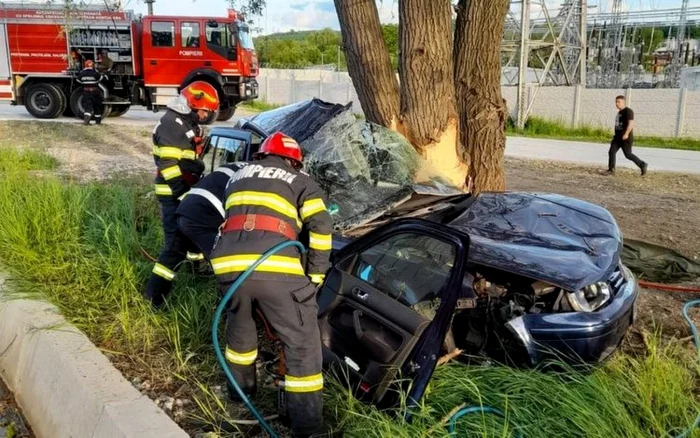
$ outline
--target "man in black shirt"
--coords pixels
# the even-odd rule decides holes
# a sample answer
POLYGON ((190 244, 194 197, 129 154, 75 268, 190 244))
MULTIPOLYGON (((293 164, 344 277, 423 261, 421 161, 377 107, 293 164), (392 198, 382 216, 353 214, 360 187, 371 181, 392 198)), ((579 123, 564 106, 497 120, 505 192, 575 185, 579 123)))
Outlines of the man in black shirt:
POLYGON ((634 162, 641 170, 641 174, 646 175, 648 164, 640 159, 632 153, 634 120, 634 112, 626 106, 626 98, 621 95, 616 97, 616 106, 619 111, 616 117, 614 134, 609 151, 609 165, 608 174, 614 174, 616 162, 616 155, 619 149, 622 149, 626 158, 634 162))

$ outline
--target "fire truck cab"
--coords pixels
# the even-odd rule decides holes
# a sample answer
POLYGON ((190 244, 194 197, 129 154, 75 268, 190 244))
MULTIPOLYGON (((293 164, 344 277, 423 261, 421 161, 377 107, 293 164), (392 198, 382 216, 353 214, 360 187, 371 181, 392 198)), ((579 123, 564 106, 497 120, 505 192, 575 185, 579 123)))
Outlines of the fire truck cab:
POLYGON ((98 70, 104 75, 100 85, 104 98, 104 116, 118 116, 127 112, 131 105, 142 105, 155 112, 164 107, 179 91, 193 81, 202 80, 211 83, 217 90, 221 103, 220 110, 204 123, 231 119, 238 103, 258 98, 258 63, 248 25, 240 15, 230 9, 227 17, 135 16, 133 12, 90 6, 66 10, 64 5, 29 7, 25 4, 1 3, 0 8, 0 99, 19 105, 24 105, 29 113, 38 118, 54 118, 64 114, 82 117, 82 88, 76 79, 86 60, 93 60, 98 70))

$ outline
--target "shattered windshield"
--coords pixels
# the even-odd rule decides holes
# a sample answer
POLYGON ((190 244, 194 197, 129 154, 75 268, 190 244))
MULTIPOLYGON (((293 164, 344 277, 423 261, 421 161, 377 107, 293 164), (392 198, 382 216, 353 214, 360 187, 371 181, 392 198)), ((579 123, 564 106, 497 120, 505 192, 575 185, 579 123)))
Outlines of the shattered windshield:
POLYGON ((349 106, 336 105, 314 99, 260 114, 251 118, 250 121, 269 133, 279 130, 299 141, 303 149, 305 170, 314 178, 326 193, 333 210, 337 209, 334 218, 336 228, 342 230, 378 217, 391 208, 416 196, 450 196, 463 194, 428 164, 402 136, 386 128, 355 118, 349 106))

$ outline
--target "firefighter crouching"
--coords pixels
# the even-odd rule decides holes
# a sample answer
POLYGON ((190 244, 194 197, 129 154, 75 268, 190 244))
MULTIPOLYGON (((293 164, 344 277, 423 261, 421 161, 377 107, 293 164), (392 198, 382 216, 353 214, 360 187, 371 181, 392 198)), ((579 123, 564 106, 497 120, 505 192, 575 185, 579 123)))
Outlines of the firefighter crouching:
POLYGON ((176 211, 178 230, 194 243, 207 260, 210 260, 212 252, 219 229, 225 218, 224 202, 227 183, 234 173, 249 163, 238 162, 225 164, 218 168, 195 184, 183 197, 176 211))
MULTIPOLYGON (((331 245, 331 218, 326 208, 323 193, 314 180, 301 171, 302 153, 296 141, 277 131, 264 141, 253 162, 233 174, 226 191, 226 221, 222 227, 221 234, 212 254, 212 266, 223 294, 235 279, 269 249, 285 241, 296 240, 303 226, 310 233, 306 270, 302 265, 299 252, 295 247, 286 248, 262 263, 242 285, 232 298, 226 325, 227 346, 225 356, 233 374, 245 393, 252 395, 256 390, 255 362, 258 354, 256 326, 252 316, 253 303, 257 305, 278 334, 284 346, 286 369, 284 384, 286 407, 293 434, 298 437, 323 436, 322 399, 323 382, 321 341, 317 318, 316 287, 321 283, 328 268, 331 245)), ((229 388, 230 397, 235 401, 238 395, 229 388)))
MULTIPOLYGON (((161 206, 164 236, 164 245, 151 274, 144 295, 156 309, 164 305, 164 299, 170 292, 175 275, 176 268, 188 255, 188 251, 196 252, 196 245, 178 230, 176 211, 179 207, 180 199, 191 187, 197 183, 205 167, 199 156, 201 152, 201 128, 197 123, 209 116, 209 112, 218 110, 219 103, 216 91, 211 85, 205 82, 197 81, 184 88, 180 95, 169 104, 167 111, 153 131, 153 157, 158 170, 155 180, 155 192, 161 206)), ((199 255, 189 259, 200 259, 204 257, 199 255)))
POLYGON ((95 124, 101 124, 103 105, 102 106, 103 99, 102 92, 99 87, 99 83, 102 79, 102 75, 96 71, 92 60, 86 60, 84 69, 79 72, 77 80, 83 86, 83 94, 82 105, 85 112, 83 118, 85 125, 89 125, 91 120, 95 120, 95 124))

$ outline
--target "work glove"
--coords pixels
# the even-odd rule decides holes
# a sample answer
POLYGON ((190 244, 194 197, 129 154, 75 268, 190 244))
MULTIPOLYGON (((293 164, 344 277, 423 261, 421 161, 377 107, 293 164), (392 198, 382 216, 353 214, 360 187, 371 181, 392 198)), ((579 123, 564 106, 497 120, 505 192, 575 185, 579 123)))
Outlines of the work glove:
POLYGON ((313 274, 309 276, 311 283, 315 285, 317 291, 322 286, 325 278, 325 274, 313 274))

